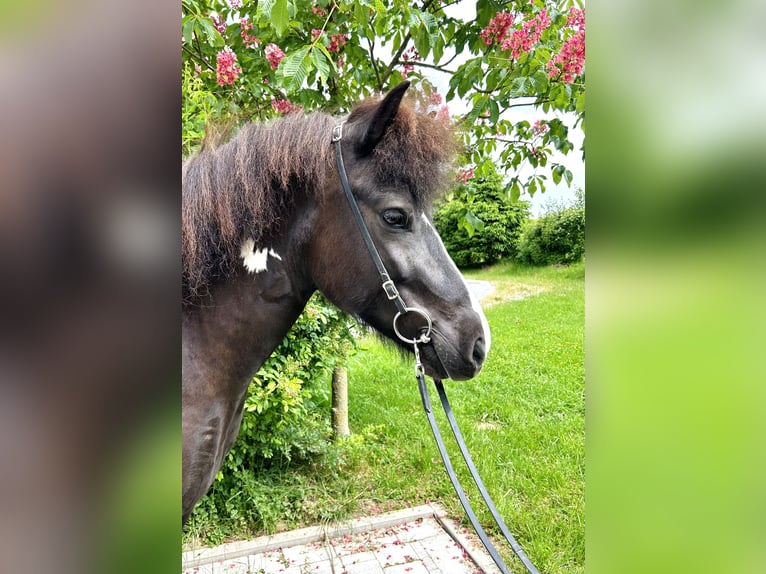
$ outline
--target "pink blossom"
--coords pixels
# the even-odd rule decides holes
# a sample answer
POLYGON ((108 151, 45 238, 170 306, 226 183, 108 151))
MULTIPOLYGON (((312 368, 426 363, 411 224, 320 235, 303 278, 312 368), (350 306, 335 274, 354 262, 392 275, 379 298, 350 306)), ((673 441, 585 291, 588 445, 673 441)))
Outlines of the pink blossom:
POLYGON ((504 38, 513 24, 514 17, 511 13, 505 12, 498 12, 490 21, 488 25, 481 31, 480 36, 484 41, 487 46, 499 41, 504 38))
POLYGON ((433 91, 424 103, 426 107, 426 112, 433 116, 438 120, 446 122, 450 122, 450 115, 448 106, 444 102, 443 96, 439 92, 433 91))
POLYGON ((242 5, 242 0, 229 0, 229 5, 230 5, 232 9, 237 9, 241 7, 242 5))
POLYGON ((585 30, 577 32, 572 36, 566 40, 559 51, 552 60, 547 63, 548 74, 551 79, 558 75, 565 83, 572 83, 575 77, 583 73, 585 61, 585 30))
POLYGON ((566 26, 577 29, 579 31, 585 31, 585 9, 578 9, 574 7, 570 7, 570 11, 568 16, 566 26))
POLYGON ((271 104, 274 110, 278 113, 283 114, 287 114, 298 111, 302 110, 303 106, 299 106, 287 100, 281 99, 279 100, 275 99, 271 99, 271 104))
POLYGON ((253 24, 249 21, 249 17, 245 17, 240 19, 240 24, 241 28, 240 32, 243 42, 247 48, 255 49, 257 47, 261 44, 260 40, 256 37, 250 34, 249 31, 253 28, 253 24))
POLYGON ((402 74, 403 78, 407 78, 409 73, 411 73, 416 68, 410 62, 423 60, 414 46, 402 55, 402 60, 405 62, 403 67, 402 74))
POLYGON ((311 11, 315 14, 321 17, 322 17, 326 15, 326 11, 322 7, 315 3, 312 6, 311 11))
POLYGON ((271 43, 266 46, 265 51, 265 55, 270 65, 272 70, 276 70, 278 68, 279 64, 285 55, 283 51, 274 43, 271 43))
POLYGON ((563 43, 559 51, 546 66, 550 78, 558 77, 566 83, 572 83, 576 76, 583 74, 585 62, 585 10, 580 10, 572 7, 567 18, 567 26, 577 31, 563 43))
POLYGON ((460 182, 462 185, 466 185, 468 181, 474 177, 474 167, 469 166, 459 169, 455 176, 456 181, 460 182))
POLYGON ((335 34, 330 37, 332 38, 328 47, 328 52, 334 53, 339 51, 341 47, 345 45, 347 40, 345 34, 335 34))
POLYGON ((217 54, 217 64, 216 75, 217 83, 221 86, 233 84, 240 74, 241 70, 237 63, 236 54, 227 46, 217 54))
POLYGON ((511 50, 511 58, 518 59, 522 53, 531 51, 535 45, 539 42, 543 31, 549 27, 551 22, 546 10, 544 9, 533 18, 524 22, 521 29, 516 29, 507 37, 502 41, 501 50, 511 50))
POLYGON ((316 41, 322 34, 322 30, 318 29, 312 29, 311 34, 311 41, 312 43, 316 41))
POLYGON ((342 72, 345 66, 345 62, 344 58, 341 56, 337 59, 336 65, 338 69, 338 70, 342 72))
POLYGON ((216 30, 223 36, 225 36, 227 29, 227 24, 221 16, 214 14, 210 14, 210 18, 216 30))
POLYGON ((544 120, 537 120, 532 127, 532 133, 535 135, 539 135, 543 134, 548 131, 548 126, 544 120))

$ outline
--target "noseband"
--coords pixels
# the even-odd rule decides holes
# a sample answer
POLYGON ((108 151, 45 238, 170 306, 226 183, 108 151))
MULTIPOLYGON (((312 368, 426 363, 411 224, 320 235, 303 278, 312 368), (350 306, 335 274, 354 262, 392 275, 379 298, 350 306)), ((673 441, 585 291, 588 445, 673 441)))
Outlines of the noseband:
MULTIPOLYGON (((429 344, 432 327, 431 316, 423 309, 407 306, 386 269, 372 239, 350 186, 342 157, 341 143, 343 123, 333 127, 332 138, 335 148, 336 161, 342 187, 368 251, 380 277, 382 288, 388 299, 394 303, 398 311, 393 320, 393 329, 399 339, 413 346, 415 357, 415 374, 424 408, 446 470, 458 497, 478 536, 502 574, 510 574, 509 569, 481 526, 465 494, 454 470, 434 417, 425 380, 425 373, 420 356, 419 344, 429 344), (408 338, 400 332, 396 323, 407 313, 419 314, 426 322, 418 337, 408 338)), ((468 451, 454 416, 441 380, 434 378, 434 382, 453 434, 472 477, 495 521, 514 552, 531 574, 540 574, 509 531, 488 493, 468 451)))

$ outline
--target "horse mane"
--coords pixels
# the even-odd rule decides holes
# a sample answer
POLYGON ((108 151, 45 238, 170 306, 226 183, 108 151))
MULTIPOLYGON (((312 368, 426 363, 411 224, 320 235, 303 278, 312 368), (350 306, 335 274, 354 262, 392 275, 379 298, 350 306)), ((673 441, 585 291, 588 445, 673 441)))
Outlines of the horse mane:
MULTIPOLYGON (((182 174, 182 296, 184 305, 193 303, 206 295, 211 282, 225 277, 232 272, 243 241, 251 237, 257 245, 265 245, 280 232, 279 226, 288 214, 297 193, 311 194, 320 200, 328 177, 337 177, 330 135, 336 120, 329 115, 317 112, 309 114, 293 113, 266 124, 248 123, 228 142, 218 147, 206 147, 183 163, 182 174)), ((409 188, 419 206, 428 206, 438 193, 446 189, 450 165, 457 148, 450 125, 429 115, 417 112, 414 103, 405 101, 372 155, 372 168, 380 181, 409 188)), ((346 120, 350 126, 358 122, 363 126, 373 115, 379 99, 370 98, 356 105, 346 120)))

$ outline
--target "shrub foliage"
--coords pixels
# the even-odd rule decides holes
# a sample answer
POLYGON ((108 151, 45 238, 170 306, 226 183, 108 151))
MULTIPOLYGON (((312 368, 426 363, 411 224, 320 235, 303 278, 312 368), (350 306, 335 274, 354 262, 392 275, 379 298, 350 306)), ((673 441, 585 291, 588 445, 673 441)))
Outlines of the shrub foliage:
POLYGON ((520 262, 531 263, 536 265, 565 264, 577 262, 584 256, 585 246, 585 218, 584 195, 582 190, 578 190, 578 196, 574 205, 566 206, 554 206, 538 219, 530 221, 525 225, 523 232, 517 242, 517 258, 520 262))
POLYGON ((501 258, 516 256, 516 245, 522 226, 529 214, 529 206, 526 202, 508 201, 501 176, 493 169, 488 176, 469 181, 458 189, 451 200, 440 206, 434 217, 435 226, 439 232, 450 255, 457 265, 462 267, 493 263, 501 258))

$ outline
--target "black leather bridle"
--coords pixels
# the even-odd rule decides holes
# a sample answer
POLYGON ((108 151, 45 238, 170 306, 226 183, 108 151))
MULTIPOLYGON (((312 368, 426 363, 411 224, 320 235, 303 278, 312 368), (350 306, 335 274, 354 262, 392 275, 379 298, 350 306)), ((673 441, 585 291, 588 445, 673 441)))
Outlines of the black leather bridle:
MULTIPOLYGON (((362 216, 360 209, 350 187, 342 156, 341 143, 343 135, 343 123, 335 126, 332 133, 332 141, 335 147, 335 156, 342 187, 367 248, 380 276, 382 288, 388 299, 394 303, 398 311, 393 320, 393 327, 396 334, 402 341, 413 346, 415 357, 415 373, 424 409, 447 473, 459 499, 475 531, 497 566, 503 574, 510 574, 509 569, 481 526, 466 496, 454 470, 434 417, 425 378, 425 372, 420 357, 419 344, 427 344, 430 340, 432 322, 429 314, 424 310, 411 307, 407 307, 385 267, 362 216), (397 326, 398 319, 409 313, 420 314, 426 321, 426 325, 420 330, 419 335, 409 339, 401 333, 397 326)), ((524 565, 530 574, 539 574, 538 570, 531 562, 508 529, 489 495, 468 451, 447 397, 441 380, 433 378, 444 411, 456 441, 471 475, 495 521, 514 552, 524 565)))

